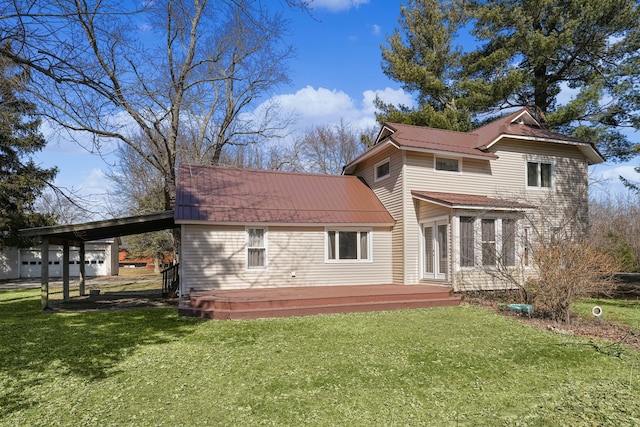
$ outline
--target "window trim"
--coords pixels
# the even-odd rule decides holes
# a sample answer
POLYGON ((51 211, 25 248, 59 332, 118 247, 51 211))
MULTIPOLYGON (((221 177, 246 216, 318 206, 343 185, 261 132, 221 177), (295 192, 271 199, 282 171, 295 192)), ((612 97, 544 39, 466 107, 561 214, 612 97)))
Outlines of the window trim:
POLYGON ((379 162, 374 165, 374 182, 382 181, 390 176, 391 168, 390 159, 388 156, 387 158, 379 162), (378 168, 386 163, 388 163, 388 172, 384 175, 379 176, 378 173, 378 168))
POLYGON ((269 262, 268 259, 268 227, 264 226, 245 226, 245 266, 246 270, 251 271, 263 271, 268 269, 269 262), (264 266, 249 266, 249 249, 264 249, 264 266), (249 230, 256 230, 258 229, 263 230, 263 247, 254 247, 250 246, 249 230))
POLYGON ((324 233, 324 253, 325 263, 347 264, 354 263, 373 263, 373 231, 371 228, 361 227, 349 228, 351 227, 326 227, 324 233), (357 244, 356 252, 357 254, 357 259, 340 259, 339 254, 339 232, 356 232, 357 234, 356 240, 357 244), (363 232, 367 232, 367 258, 362 260, 361 235, 363 232), (335 239, 334 243, 336 250, 335 258, 330 258, 329 255, 330 232, 335 232, 335 239))
POLYGON ((456 233, 455 239, 456 257, 455 268, 459 271, 478 271, 494 269, 501 263, 505 248, 504 221, 513 221, 514 235, 514 265, 503 265, 508 269, 520 267, 528 267, 524 262, 525 252, 524 243, 525 233, 523 230, 527 227, 521 217, 512 214, 500 215, 481 215, 468 211, 460 211, 455 215, 456 219, 455 223, 456 233), (474 241, 473 250, 474 266, 462 265, 462 251, 461 218, 468 217, 473 218, 473 237, 474 241), (482 224, 483 220, 492 220, 494 228, 494 236, 493 247, 495 251, 496 264, 484 264, 483 253, 483 245, 482 224))
POLYGON ((433 155, 433 168, 435 172, 439 173, 462 174, 463 166, 463 158, 461 157, 441 155, 433 155), (437 168, 437 160, 439 159, 456 160, 458 163, 458 171, 451 171, 437 168))
POLYGON ((555 184, 556 166, 555 161, 551 159, 535 158, 528 158, 525 163, 525 188, 528 190, 548 191, 555 188, 555 184), (550 165, 550 169, 549 186, 542 186, 542 174, 541 165, 543 164, 550 165), (537 185, 529 185, 529 164, 537 164, 537 175, 536 177, 537 185))

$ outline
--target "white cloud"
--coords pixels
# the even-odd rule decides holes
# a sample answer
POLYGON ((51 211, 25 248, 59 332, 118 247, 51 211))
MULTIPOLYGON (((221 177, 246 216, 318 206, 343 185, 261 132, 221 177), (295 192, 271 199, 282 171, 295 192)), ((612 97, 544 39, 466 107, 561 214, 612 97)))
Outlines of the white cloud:
POLYGON ((635 167, 640 163, 637 159, 632 161, 616 165, 606 164, 597 165, 591 168, 590 177, 590 194, 597 199, 603 198, 614 197, 621 194, 629 194, 629 190, 622 183, 619 178, 621 176, 633 182, 640 182, 640 173, 635 171, 635 167))
POLYGON ((381 33, 381 29, 380 25, 374 24, 372 26, 372 34, 376 36, 380 35, 381 33))
POLYGON ((277 103, 284 112, 292 114, 298 119, 294 131, 301 131, 316 126, 337 124, 342 120, 356 128, 367 128, 371 126, 376 126, 374 101, 377 96, 385 102, 396 104, 412 105, 412 98, 401 89, 386 88, 382 90, 368 90, 363 92, 360 103, 343 91, 326 89, 321 87, 316 89, 309 85, 295 93, 276 96, 270 100, 277 103))
POLYGON ((311 0, 311 8, 321 8, 326 9, 332 12, 336 12, 343 11, 353 8, 358 8, 360 5, 369 3, 369 0, 311 0))

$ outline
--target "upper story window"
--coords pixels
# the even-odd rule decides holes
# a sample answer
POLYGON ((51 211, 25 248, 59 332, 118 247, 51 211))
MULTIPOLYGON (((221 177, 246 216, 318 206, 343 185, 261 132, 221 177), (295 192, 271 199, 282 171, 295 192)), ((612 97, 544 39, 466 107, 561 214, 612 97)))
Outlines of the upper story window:
POLYGON ((267 266, 266 228, 246 228, 247 238, 247 269, 265 269, 267 266))
POLYGON ((390 175, 390 159, 388 158, 380 162, 375 165, 375 181, 377 181, 387 177, 390 175))
POLYGON ((435 157, 435 169, 439 171, 460 172, 461 170, 460 163, 460 159, 455 158, 439 157, 435 157))
POLYGON ((369 261, 371 253, 371 244, 370 231, 366 230, 327 230, 327 259, 330 261, 369 261))
POLYGON ((552 164, 548 162, 540 162, 529 161, 527 164, 527 187, 550 188, 552 185, 552 164))

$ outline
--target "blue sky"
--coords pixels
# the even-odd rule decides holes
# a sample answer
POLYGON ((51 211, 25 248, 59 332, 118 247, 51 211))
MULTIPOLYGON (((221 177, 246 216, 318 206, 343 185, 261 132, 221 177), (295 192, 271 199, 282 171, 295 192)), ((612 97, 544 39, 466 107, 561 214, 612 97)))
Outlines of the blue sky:
MULTIPOLYGON (((287 11, 286 15, 292 21, 288 41, 296 48, 296 55, 289 64, 291 84, 280 89, 276 95, 281 106, 285 107, 296 113, 298 129, 306 129, 316 125, 337 124, 341 119, 357 128, 375 125, 374 110, 372 102, 377 93, 385 102, 411 103, 411 96, 403 91, 399 84, 388 79, 382 72, 380 45, 385 43, 386 35, 391 34, 397 26, 401 1, 389 0, 314 0, 312 15, 302 12, 287 11)), ((100 200, 110 182, 103 176, 109 165, 103 159, 78 146, 63 135, 49 135, 46 126, 43 131, 51 143, 35 159, 44 166, 58 166, 60 171, 56 180, 57 185, 73 189, 96 200, 100 200)), ((592 175, 598 181, 602 178, 610 179, 607 184, 598 184, 605 192, 614 193, 626 191, 617 181, 617 176, 621 174, 632 179, 640 179, 640 175, 632 171, 636 161, 627 164, 600 165, 592 169, 592 175)), ((107 161, 115 161, 110 156, 107 161)))

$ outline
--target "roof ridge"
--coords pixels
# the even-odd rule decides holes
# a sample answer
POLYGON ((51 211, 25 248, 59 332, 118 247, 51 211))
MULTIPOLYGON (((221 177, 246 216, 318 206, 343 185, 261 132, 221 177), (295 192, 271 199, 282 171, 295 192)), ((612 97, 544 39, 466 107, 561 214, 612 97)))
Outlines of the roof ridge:
POLYGON ((212 169, 222 169, 243 172, 276 174, 305 176, 322 177, 339 178, 351 175, 326 174, 322 173, 314 172, 286 171, 240 167, 236 166, 220 165, 199 164, 185 163, 181 163, 178 167, 200 167, 212 169))
POLYGON ((466 132, 447 129, 438 128, 434 127, 417 125, 398 123, 399 122, 386 122, 387 125, 395 125, 409 127, 418 128, 428 130, 433 130, 445 132, 458 134, 462 135, 466 135, 473 134, 473 131, 470 131, 466 132))

